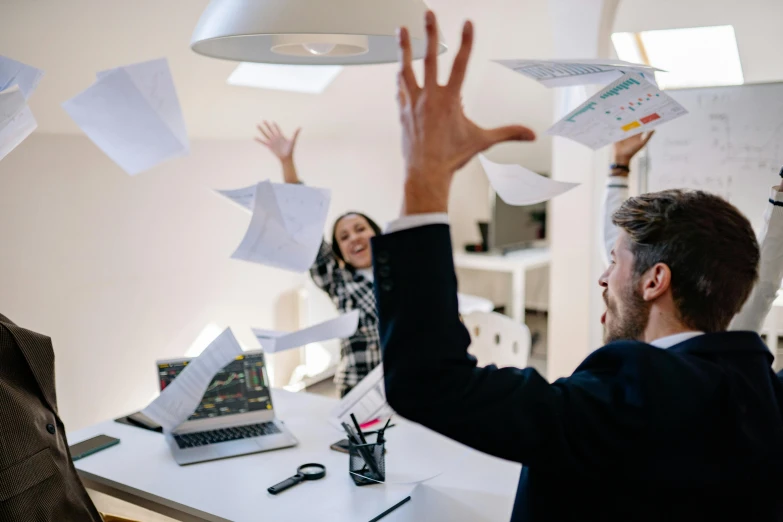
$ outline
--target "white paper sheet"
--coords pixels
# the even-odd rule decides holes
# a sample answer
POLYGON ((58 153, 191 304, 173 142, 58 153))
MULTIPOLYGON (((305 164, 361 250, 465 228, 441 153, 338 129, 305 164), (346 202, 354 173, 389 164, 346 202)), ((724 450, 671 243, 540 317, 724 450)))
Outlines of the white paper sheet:
POLYGON ((379 365, 374 369, 341 399, 339 403, 331 412, 331 423, 340 429, 340 423, 344 422, 353 425, 349 414, 353 413, 361 424, 377 419, 386 419, 395 413, 388 404, 386 400, 384 381, 383 366, 379 365))
POLYGON ((227 190, 216 190, 216 192, 227 198, 252 213, 253 212, 255 196, 257 185, 253 185, 237 189, 227 190))
POLYGON ((247 233, 231 258, 244 260, 297 272, 305 272, 311 267, 317 255, 321 242, 330 200, 330 191, 301 185, 289 184, 275 184, 265 181, 257 185, 253 206, 253 214, 247 233))
POLYGON ((22 91, 17 85, 7 90, 0 92, 0 161, 13 150, 37 128, 37 123, 30 109, 27 105, 22 91))
POLYGON ((547 134, 565 137, 583 144, 595 150, 628 137, 649 131, 662 124, 688 114, 687 110, 664 92, 637 74, 624 74, 619 80, 600 90, 596 94, 549 129, 547 134))
POLYGON ((498 164, 487 159, 483 154, 479 158, 492 187, 506 204, 518 206, 531 205, 547 201, 574 188, 580 184, 556 181, 536 173, 516 164, 498 164))
POLYGON ((311 343, 325 341, 337 338, 341 339, 350 337, 357 331, 359 316, 358 310, 354 310, 341 316, 295 332, 284 332, 269 330, 253 329, 254 334, 262 346, 265 353, 275 353, 304 346, 311 343))
POLYGON ((97 146, 130 175, 136 175, 166 160, 188 154, 189 144, 179 104, 167 63, 164 59, 123 67, 98 73, 98 81, 80 94, 61 104, 71 117, 97 146))
POLYGON ((0 91, 3 91, 15 85, 18 85, 23 95, 25 100, 29 98, 37 87, 44 73, 42 70, 36 68, 0 55, 0 91))
POLYGON ((568 60, 496 60, 496 62, 512 70, 535 80, 548 88, 591 84, 606 85, 618 79, 625 73, 638 73, 650 82, 657 85, 655 78, 655 72, 661 70, 642 64, 635 64, 619 60, 570 59, 568 60))
POLYGON ((230 329, 227 329, 219 336, 196 358, 190 361, 177 377, 161 392, 160 396, 147 406, 142 413, 162 426, 165 432, 170 432, 189 418, 196 410, 211 381, 218 372, 243 352, 241 347, 230 329))

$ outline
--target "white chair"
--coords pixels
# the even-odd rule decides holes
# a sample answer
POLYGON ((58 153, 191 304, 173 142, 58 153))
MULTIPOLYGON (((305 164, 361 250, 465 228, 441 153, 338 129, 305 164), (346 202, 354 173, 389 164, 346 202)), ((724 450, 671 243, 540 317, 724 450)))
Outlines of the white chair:
POLYGON ((479 366, 494 364, 500 367, 512 367, 523 368, 527 366, 531 348, 531 335, 529 329, 524 324, 518 323, 505 315, 494 313, 475 312, 462 318, 471 336, 472 342, 468 351, 477 358, 479 366))

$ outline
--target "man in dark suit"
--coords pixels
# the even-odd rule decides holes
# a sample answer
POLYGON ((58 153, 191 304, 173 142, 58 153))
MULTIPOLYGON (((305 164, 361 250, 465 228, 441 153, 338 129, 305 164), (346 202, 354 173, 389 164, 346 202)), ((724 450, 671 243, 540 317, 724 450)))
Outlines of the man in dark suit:
POLYGON ((55 391, 54 356, 52 345, 49 338, 17 326, 4 316, 0 314, 0 522, 39 522, 102 521, 101 517, 88 495, 73 466, 66 438, 64 426, 58 415, 55 391))
POLYGON ((476 154, 501 141, 534 139, 532 131, 521 126, 484 131, 465 117, 459 96, 474 36, 471 24, 467 23, 448 85, 437 85, 437 28, 433 13, 428 13, 424 87, 419 86, 411 67, 411 48, 407 29, 400 32, 402 68, 399 78, 403 149, 407 169, 402 217, 390 225, 388 233, 373 240, 374 266, 387 399, 399 414, 481 451, 523 464, 512 521, 704 521, 762 522, 783 520, 783 387, 771 369, 772 356, 756 333, 724 331, 747 297, 757 277, 759 250, 750 224, 734 207, 718 197, 699 192, 670 191, 629 199, 613 217, 621 230, 610 267, 599 281, 608 308, 602 319, 608 344, 594 352, 570 376, 550 384, 533 369, 479 367, 467 351, 471 339, 458 317, 457 286, 446 214, 452 175, 476 154))

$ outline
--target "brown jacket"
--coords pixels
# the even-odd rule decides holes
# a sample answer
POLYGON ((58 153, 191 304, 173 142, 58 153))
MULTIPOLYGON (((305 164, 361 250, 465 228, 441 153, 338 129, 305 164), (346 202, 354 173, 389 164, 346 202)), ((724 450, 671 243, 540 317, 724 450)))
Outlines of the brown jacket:
POLYGON ((101 521, 101 517, 90 499, 73 466, 63 424, 58 415, 55 388, 54 352, 49 338, 19 327, 0 314, 0 522, 38 522, 101 521))

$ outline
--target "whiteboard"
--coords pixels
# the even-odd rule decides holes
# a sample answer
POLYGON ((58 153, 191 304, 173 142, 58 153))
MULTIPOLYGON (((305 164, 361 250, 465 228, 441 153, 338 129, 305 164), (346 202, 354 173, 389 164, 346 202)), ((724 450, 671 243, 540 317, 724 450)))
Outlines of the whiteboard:
POLYGON ((756 231, 760 230, 771 187, 780 183, 779 173, 783 163, 783 83, 764 84, 666 91, 688 110, 689 114, 660 127, 649 144, 647 190, 654 191, 676 188, 697 189, 719 194, 737 206, 751 221, 756 231))

